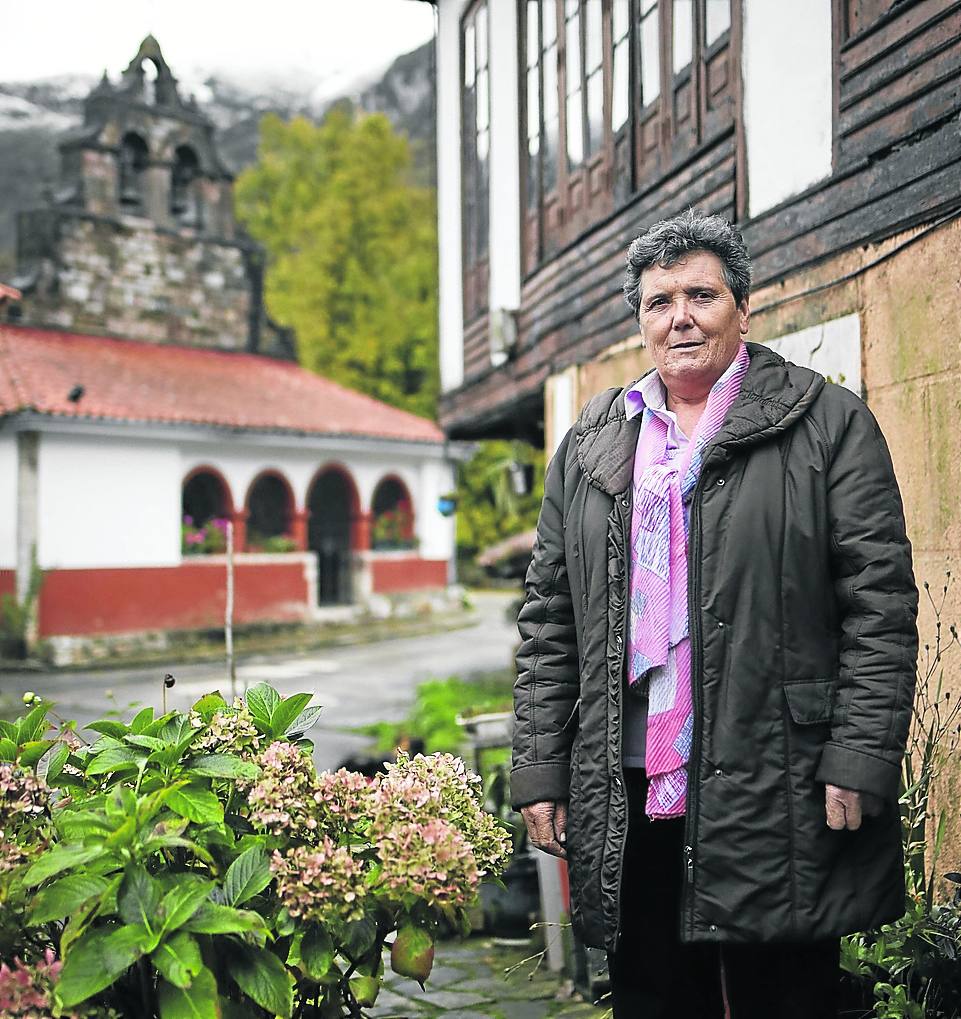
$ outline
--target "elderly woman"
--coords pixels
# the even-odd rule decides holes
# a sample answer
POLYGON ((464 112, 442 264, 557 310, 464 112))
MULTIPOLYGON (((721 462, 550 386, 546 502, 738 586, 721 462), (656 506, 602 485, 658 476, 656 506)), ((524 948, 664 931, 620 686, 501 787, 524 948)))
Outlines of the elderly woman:
POLYGON ((744 338, 749 328, 750 259, 739 234, 724 220, 691 212, 653 226, 630 246, 624 290, 656 369, 631 386, 604 391, 589 402, 550 463, 520 626, 512 794, 536 845, 569 861, 573 922, 584 942, 608 950, 616 1019, 722 1019, 726 1004, 736 1019, 835 1019, 839 936, 894 920, 904 909, 897 791, 915 684, 917 594, 899 494, 886 444, 870 411, 854 394, 744 338))

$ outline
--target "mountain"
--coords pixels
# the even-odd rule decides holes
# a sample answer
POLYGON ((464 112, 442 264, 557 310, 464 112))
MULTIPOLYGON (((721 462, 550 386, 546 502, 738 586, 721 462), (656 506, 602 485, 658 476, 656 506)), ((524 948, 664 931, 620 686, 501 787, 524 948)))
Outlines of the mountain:
MULTIPOLYGON (((385 113, 397 129, 408 134, 412 144, 415 178, 423 184, 434 182, 433 42, 428 43, 396 59, 381 75, 358 80, 324 78, 302 72, 240 81, 223 75, 194 75, 180 79, 181 95, 194 95, 200 108, 217 126, 219 150, 227 166, 236 174, 256 159, 259 119, 269 111, 286 118, 300 115, 318 120, 334 102, 351 102, 363 111, 385 113)), ((45 191, 56 184, 59 171, 58 136, 81 123, 84 98, 97 83, 98 77, 70 75, 28 82, 0 82, 0 280, 10 276, 14 267, 16 212, 43 203, 45 191)))

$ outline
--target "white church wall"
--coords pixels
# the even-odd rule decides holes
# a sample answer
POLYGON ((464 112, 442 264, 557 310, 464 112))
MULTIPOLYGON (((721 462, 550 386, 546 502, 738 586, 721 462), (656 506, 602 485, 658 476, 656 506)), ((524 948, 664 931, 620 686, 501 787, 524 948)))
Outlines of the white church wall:
POLYGON ((176 448, 162 441, 132 440, 103 436, 77 436, 45 432, 41 435, 38 470, 38 557, 42 568, 84 568, 176 565, 180 560, 180 460, 176 448))
POLYGON ((452 557, 455 540, 455 517, 443 517, 437 508, 438 498, 452 492, 454 485, 453 466, 446 462, 434 461, 423 464, 420 472, 419 491, 412 489, 412 495, 419 508, 416 519, 416 526, 420 555, 427 559, 446 559, 452 557))
POLYGON ((0 435, 0 569, 14 569, 16 565, 17 491, 17 446, 15 434, 0 435))

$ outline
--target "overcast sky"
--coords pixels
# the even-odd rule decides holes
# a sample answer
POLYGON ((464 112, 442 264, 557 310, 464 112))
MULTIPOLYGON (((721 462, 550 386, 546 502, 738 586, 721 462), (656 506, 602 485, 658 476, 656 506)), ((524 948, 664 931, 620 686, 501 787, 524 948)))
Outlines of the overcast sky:
POLYGON ((3 15, 0 81, 24 81, 64 74, 100 74, 105 68, 113 78, 125 68, 145 34, 154 33, 174 74, 185 79, 212 72, 261 78, 302 76, 322 81, 366 76, 385 67, 394 57, 413 49, 433 36, 433 15, 431 5, 411 0, 143 0, 36 0, 14 3, 3 15))

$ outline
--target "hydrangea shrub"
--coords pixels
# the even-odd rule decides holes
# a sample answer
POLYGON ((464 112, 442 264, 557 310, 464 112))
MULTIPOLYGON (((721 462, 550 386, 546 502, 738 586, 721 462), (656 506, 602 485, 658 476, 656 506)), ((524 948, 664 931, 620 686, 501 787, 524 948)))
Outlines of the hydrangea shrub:
POLYGON ((377 997, 386 965, 422 982, 429 977, 437 935, 468 930, 467 913, 484 879, 496 879, 508 861, 509 834, 482 809, 480 780, 449 754, 399 758, 374 780, 344 770, 317 774, 305 734, 319 714, 306 693, 283 698, 264 683, 231 704, 215 693, 200 699, 189 712, 141 710, 128 722, 105 718, 90 725, 87 740, 68 723, 51 724, 51 704, 35 698, 30 712, 15 722, 0 721, 0 1015, 28 1019, 50 1015, 97 1019, 125 1016, 164 1019, 252 1019, 267 1016, 362 1017, 377 997))

